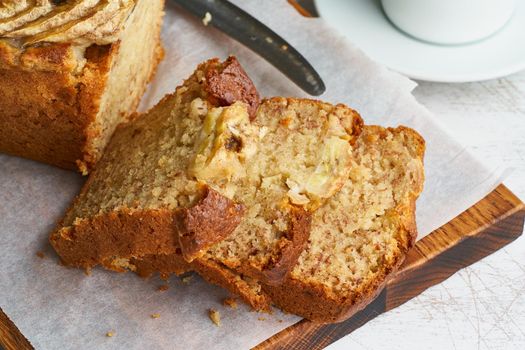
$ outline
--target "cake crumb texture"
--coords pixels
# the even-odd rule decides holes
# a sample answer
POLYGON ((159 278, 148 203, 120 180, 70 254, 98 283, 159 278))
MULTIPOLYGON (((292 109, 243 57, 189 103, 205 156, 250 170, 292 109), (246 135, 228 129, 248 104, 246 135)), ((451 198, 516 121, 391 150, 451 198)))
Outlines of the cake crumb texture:
POLYGON ((168 290, 169 288, 169 286, 167 285, 161 285, 156 289, 160 292, 164 292, 168 290))

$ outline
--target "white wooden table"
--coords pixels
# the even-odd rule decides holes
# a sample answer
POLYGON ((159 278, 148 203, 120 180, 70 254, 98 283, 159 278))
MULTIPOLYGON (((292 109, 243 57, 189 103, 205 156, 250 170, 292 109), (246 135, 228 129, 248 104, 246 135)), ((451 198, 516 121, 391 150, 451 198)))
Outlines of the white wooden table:
MULTIPOLYGON (((429 289, 419 296, 400 307, 378 317, 346 337, 331 345, 327 349, 440 349, 525 349, 525 234, 510 245, 475 264, 458 272, 443 283, 429 289)), ((444 84, 421 82, 414 92, 416 98, 433 112, 436 118, 450 134, 484 162, 502 162, 514 171, 503 181, 520 199, 525 200, 525 71, 506 78, 477 83, 461 84, 444 84)))

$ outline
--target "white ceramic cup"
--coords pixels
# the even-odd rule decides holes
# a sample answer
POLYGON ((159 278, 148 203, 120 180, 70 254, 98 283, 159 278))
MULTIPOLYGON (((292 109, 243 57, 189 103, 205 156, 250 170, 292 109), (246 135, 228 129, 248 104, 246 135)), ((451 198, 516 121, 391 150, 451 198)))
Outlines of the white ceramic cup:
POLYGON ((410 35, 422 40, 434 43, 451 45, 456 44, 463 44, 480 40, 489 36, 501 29, 512 16, 516 5, 516 0, 382 0, 383 8, 390 21, 400 29, 410 35))

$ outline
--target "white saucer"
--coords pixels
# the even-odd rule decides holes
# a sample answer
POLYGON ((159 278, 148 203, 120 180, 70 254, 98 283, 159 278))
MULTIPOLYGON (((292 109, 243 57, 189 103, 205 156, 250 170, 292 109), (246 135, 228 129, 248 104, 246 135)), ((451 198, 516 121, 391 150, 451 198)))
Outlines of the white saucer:
POLYGON ((373 0, 317 0, 316 5, 321 16, 363 50, 373 59, 411 78, 430 81, 443 82, 465 82, 486 80, 501 77, 525 69, 525 1, 518 1, 516 12, 507 24, 498 32, 486 39, 472 44, 452 46, 443 46, 422 42, 407 35, 396 29, 384 15, 379 1, 373 0))

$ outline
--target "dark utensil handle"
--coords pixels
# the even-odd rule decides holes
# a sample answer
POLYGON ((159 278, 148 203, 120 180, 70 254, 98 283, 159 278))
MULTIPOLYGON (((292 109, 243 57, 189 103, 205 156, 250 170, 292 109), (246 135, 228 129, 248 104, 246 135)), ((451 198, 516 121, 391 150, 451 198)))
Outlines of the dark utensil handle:
POLYGON ((210 24, 250 48, 268 61, 306 92, 311 95, 320 96, 325 90, 325 86, 320 76, 304 57, 286 41, 262 23, 238 7, 225 0, 173 0, 179 5, 202 20, 208 12, 211 16, 210 24))

